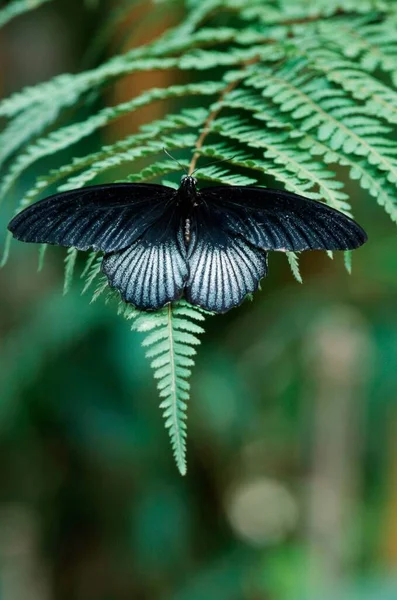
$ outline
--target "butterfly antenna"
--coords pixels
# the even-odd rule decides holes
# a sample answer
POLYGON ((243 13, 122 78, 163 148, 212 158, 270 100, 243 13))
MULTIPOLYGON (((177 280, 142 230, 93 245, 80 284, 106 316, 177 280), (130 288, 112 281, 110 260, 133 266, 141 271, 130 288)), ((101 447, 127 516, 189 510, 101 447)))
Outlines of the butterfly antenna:
POLYGON ((177 163, 186 174, 188 174, 187 169, 174 157, 169 153, 165 147, 163 147, 163 150, 166 155, 177 163))
POLYGON ((197 171, 203 168, 206 168, 215 164, 216 164, 229 161, 236 157, 238 155, 236 154, 232 156, 227 158, 221 159, 216 160, 211 162, 207 164, 202 167, 197 167, 192 173, 192 175, 197 171))

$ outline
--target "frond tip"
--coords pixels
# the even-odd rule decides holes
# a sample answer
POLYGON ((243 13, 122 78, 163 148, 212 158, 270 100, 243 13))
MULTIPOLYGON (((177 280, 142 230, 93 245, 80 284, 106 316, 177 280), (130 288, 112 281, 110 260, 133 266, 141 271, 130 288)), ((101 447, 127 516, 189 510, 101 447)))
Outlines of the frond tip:
POLYGON ((194 361, 192 357, 196 354, 195 346, 201 343, 197 336, 205 331, 198 323, 204 320, 205 311, 196 307, 192 307, 186 301, 179 301, 153 313, 141 313, 133 321, 132 329, 147 334, 142 344, 147 349, 146 357, 150 359, 160 396, 163 400, 160 405, 165 419, 165 426, 169 431, 173 452, 178 469, 182 476, 186 474, 186 411, 189 398, 190 385, 188 381, 194 361))

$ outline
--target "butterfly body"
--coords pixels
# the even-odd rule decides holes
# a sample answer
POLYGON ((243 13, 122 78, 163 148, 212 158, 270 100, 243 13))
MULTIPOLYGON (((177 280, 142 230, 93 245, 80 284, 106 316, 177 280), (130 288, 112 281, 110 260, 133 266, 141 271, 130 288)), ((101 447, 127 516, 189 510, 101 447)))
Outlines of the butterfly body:
POLYGON ((10 231, 20 241, 53 244, 85 250, 91 249, 104 252, 102 268, 111 286, 117 289, 124 300, 143 310, 156 310, 181 297, 208 310, 220 313, 240 304, 246 295, 257 290, 261 278, 267 274, 267 254, 269 250, 298 251, 315 249, 344 250, 356 248, 366 241, 366 233, 352 219, 325 205, 288 192, 255 187, 223 186, 198 189, 195 177, 184 176, 177 190, 166 186, 151 184, 114 184, 94 186, 57 194, 38 202, 19 213, 9 224, 10 231))
POLYGON ((184 176, 181 181, 181 183, 177 191, 177 195, 182 203, 188 203, 192 207, 196 206, 199 198, 199 193, 197 189, 197 181, 194 177, 190 176, 184 176))

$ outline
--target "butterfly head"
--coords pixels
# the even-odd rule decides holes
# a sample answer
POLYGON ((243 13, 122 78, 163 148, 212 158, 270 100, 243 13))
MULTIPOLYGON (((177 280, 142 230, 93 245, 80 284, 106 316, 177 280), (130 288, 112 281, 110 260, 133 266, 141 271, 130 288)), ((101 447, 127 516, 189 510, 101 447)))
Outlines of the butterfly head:
POLYGON ((197 192, 196 183, 197 185, 197 179, 189 175, 182 176, 180 187, 180 191, 184 194, 187 199, 192 199, 196 198, 197 192))

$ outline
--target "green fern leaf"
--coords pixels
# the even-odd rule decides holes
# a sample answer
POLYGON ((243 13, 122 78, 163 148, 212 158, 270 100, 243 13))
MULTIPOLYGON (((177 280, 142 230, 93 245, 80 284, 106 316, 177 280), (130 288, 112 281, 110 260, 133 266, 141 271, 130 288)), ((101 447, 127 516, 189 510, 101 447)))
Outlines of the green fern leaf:
POLYGON ((297 253, 293 252, 287 252, 287 258, 293 274, 295 278, 299 283, 303 283, 299 268, 299 259, 297 253))
POLYGON ((365 162, 361 160, 356 160, 341 152, 330 152, 327 146, 320 143, 311 136, 305 136, 298 144, 303 148, 308 150, 315 156, 321 155, 326 163, 339 163, 340 165, 349 167, 349 175, 352 180, 357 180, 363 189, 368 191, 370 195, 376 199, 379 205, 383 206, 393 221, 397 222, 397 199, 395 191, 384 176, 380 175, 376 168, 370 166, 365 162))
POLYGON ((348 273, 351 274, 352 270, 352 251, 345 251, 344 254, 344 261, 345 267, 348 273))
POLYGON ((92 252, 89 256, 83 272, 84 274, 85 283, 84 287, 82 291, 83 294, 90 288, 93 283, 101 273, 101 268, 103 256, 96 252, 92 252))
POLYGON ((78 251, 77 249, 73 248, 69 248, 67 251, 65 261, 65 267, 64 286, 63 291, 64 295, 69 291, 73 278, 78 251))
POLYGON ((4 26, 7 23, 12 19, 18 16, 36 8, 52 0, 14 0, 10 2, 9 1, 8 5, 0 10, 0 27, 4 26))
MULTIPOLYGON (((112 157, 133 148, 138 147, 147 140, 152 140, 160 135, 186 127, 196 127, 202 123, 207 115, 207 111, 203 109, 186 109, 174 115, 169 115, 164 119, 142 126, 139 133, 130 136, 111 145, 105 146, 98 152, 92 153, 80 158, 74 158, 72 162, 51 171, 47 176, 38 178, 37 182, 22 198, 18 206, 18 211, 26 207, 40 195, 48 187, 71 175, 76 171, 80 171, 86 167, 90 167, 90 174, 86 176, 87 181, 98 174, 112 167, 112 157)), ((155 168, 152 174, 148 171, 140 175, 140 182, 175 170, 176 164, 168 162, 163 171, 155 168)), ((83 184, 85 176, 82 176, 82 180, 70 178, 66 184, 58 187, 59 191, 70 189, 74 186, 78 187, 83 184)), ((159 147, 152 147, 153 153, 159 147)), ((149 148, 146 156, 151 154, 149 148)), ((154 167, 160 163, 156 162, 154 167)))
POLYGON ((334 178, 335 174, 324 167, 321 163, 313 161, 309 153, 301 152, 296 145, 289 142, 285 134, 276 134, 265 131, 259 131, 254 127, 250 126, 239 120, 233 120, 229 119, 218 119, 213 126, 213 130, 224 136, 243 143, 250 147, 265 149, 264 157, 273 162, 272 174, 279 179, 287 183, 292 175, 296 176, 293 182, 295 190, 304 195, 308 195, 313 198, 313 194, 308 194, 308 189, 312 187, 317 186, 321 196, 333 207, 349 214, 349 206, 346 194, 339 189, 344 186, 334 178))
MULTIPOLYGON (((105 303, 107 303, 114 298, 115 294, 117 296, 113 291, 109 292, 108 279, 104 276, 103 276, 97 286, 95 290, 91 299, 91 303, 94 303, 98 298, 104 294, 104 292, 108 292, 108 294, 105 300, 105 303)), ((120 308, 118 312, 123 312, 120 308)), ((82 291, 84 292, 86 288, 82 291)))
POLYGON ((38 265, 38 272, 41 272, 44 266, 45 255, 46 253, 47 248, 47 244, 41 244, 39 248, 38 265))
POLYGON ((221 85, 213 82, 202 82, 204 83, 181 86, 171 86, 164 89, 156 88, 144 93, 130 101, 111 108, 106 108, 84 121, 63 127, 49 134, 46 138, 42 138, 27 148, 27 150, 16 159, 9 172, 3 179, 0 189, 0 201, 2 200, 25 170, 38 160, 47 156, 65 149, 81 140, 120 116, 157 100, 162 100, 174 97, 193 95, 212 95, 221 89, 221 85))
POLYGON ((192 357, 196 354, 195 346, 200 343, 198 336, 205 330, 194 321, 203 321, 204 317, 203 311, 194 309, 184 301, 180 301, 152 314, 142 313, 134 319, 132 329, 145 334, 143 345, 146 349, 146 356, 150 359, 160 396, 164 398, 160 405, 165 421, 165 426, 169 431, 173 452, 178 469, 182 475, 186 475, 186 417, 187 401, 189 397, 190 386, 188 381, 194 361, 192 357))
POLYGON ((88 255, 86 262, 80 277, 83 279, 91 272, 91 269, 95 261, 98 257, 98 252, 96 251, 91 251, 88 255))

